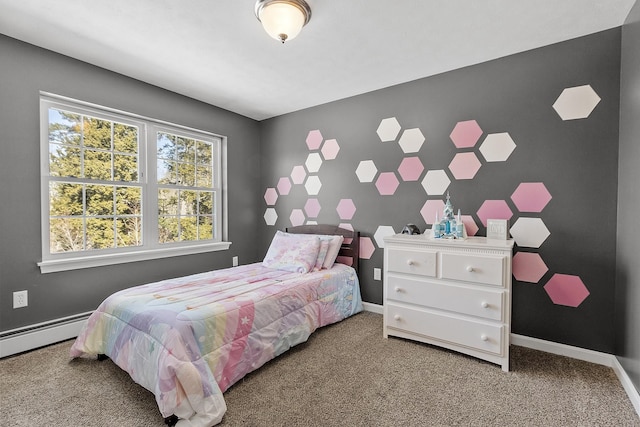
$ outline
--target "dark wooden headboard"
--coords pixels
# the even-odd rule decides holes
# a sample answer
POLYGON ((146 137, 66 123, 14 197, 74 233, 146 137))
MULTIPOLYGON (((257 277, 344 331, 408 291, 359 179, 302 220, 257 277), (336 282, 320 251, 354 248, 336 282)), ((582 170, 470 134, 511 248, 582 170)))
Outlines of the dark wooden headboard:
POLYGON ((342 235, 344 239, 342 246, 339 252, 337 262, 349 265, 359 274, 359 248, 360 232, 349 230, 338 226, 325 224, 319 224, 317 225, 305 225, 290 227, 285 229, 286 232, 296 234, 313 234, 336 235, 342 235), (351 259, 351 264, 348 263, 351 259))

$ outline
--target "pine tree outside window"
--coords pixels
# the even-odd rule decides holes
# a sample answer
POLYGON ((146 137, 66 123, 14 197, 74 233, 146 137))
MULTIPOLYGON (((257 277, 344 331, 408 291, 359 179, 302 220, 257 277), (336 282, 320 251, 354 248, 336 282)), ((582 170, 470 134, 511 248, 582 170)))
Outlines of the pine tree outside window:
POLYGON ((43 272, 57 271, 216 250, 227 249, 231 243, 223 241, 226 228, 223 216, 224 188, 224 138, 216 135, 51 95, 41 95, 41 140, 43 257, 40 266, 43 272))

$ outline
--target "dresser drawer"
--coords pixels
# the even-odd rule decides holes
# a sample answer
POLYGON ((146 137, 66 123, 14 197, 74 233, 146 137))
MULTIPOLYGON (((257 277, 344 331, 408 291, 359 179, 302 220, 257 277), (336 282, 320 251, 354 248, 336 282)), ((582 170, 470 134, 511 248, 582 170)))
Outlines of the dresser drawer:
POLYGON ((431 277, 436 277, 436 251, 413 250, 389 248, 387 258, 387 270, 393 272, 415 274, 431 277))
POLYGON ((386 286, 386 299, 412 304, 418 304, 422 306, 498 321, 502 321, 504 292, 483 287, 460 286, 403 277, 396 277, 389 274, 386 286))
POLYGON ((470 282, 486 284, 498 286, 502 286, 506 283, 504 275, 504 268, 505 258, 500 256, 480 255, 471 255, 443 252, 441 255, 441 278, 459 280, 470 282))
POLYGON ((427 339, 433 339, 470 348, 497 355, 501 355, 502 350, 503 330, 504 326, 500 324, 492 324, 463 319, 454 316, 415 309, 388 303, 386 323, 387 331, 392 336, 394 329, 415 334, 427 339))

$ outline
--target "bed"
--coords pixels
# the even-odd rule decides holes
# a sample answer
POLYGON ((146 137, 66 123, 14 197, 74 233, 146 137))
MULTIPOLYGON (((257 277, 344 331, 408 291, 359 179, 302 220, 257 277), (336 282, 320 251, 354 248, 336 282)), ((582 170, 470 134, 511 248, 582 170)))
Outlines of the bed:
POLYGON ((87 321, 71 349, 71 357, 96 356, 100 359, 109 358, 130 375, 133 380, 153 393, 165 423, 170 425, 200 427, 213 426, 221 421, 226 410, 223 393, 241 378, 292 347, 305 341, 317 328, 340 321, 362 310, 358 278, 359 233, 331 225, 307 225, 276 232, 265 257, 261 262, 171 279, 126 289, 105 299, 87 321))

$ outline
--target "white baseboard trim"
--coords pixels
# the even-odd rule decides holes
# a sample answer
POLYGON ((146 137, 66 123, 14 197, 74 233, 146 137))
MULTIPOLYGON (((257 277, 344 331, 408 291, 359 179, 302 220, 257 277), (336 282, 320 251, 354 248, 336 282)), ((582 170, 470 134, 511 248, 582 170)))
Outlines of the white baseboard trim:
POLYGON ((613 369, 622 385, 635 409, 636 413, 640 416, 640 394, 631 381, 627 373, 614 355, 562 344, 538 339, 515 334, 511 334, 511 344, 551 353, 606 366, 613 369))
POLYGON ((80 314, 81 315, 72 316, 38 324, 5 332, 0 335, 0 358, 2 358, 70 339, 77 337, 81 329, 91 312, 80 314))
POLYGON ((383 306, 381 305, 365 302, 363 302, 363 305, 364 311, 372 312, 378 314, 383 314, 383 306))

